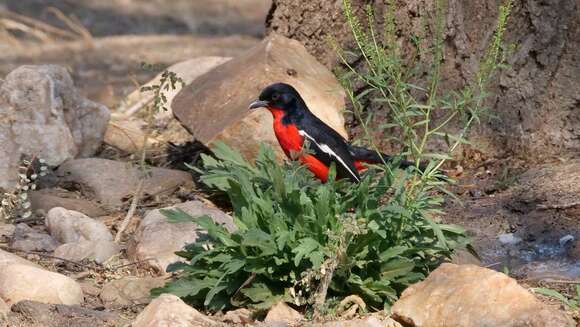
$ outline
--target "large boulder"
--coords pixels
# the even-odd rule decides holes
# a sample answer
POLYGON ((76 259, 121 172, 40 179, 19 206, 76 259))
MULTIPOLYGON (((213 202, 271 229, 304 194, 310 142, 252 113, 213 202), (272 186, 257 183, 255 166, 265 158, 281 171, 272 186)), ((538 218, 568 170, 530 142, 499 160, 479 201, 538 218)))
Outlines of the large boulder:
POLYGON ((298 90, 313 113, 347 138, 342 112, 345 104, 344 98, 346 94, 332 73, 312 57, 300 43, 282 36, 273 34, 243 55, 220 65, 196 79, 174 98, 172 108, 175 116, 197 140, 207 144, 215 140, 221 140, 240 151, 248 158, 253 158, 257 152, 259 143, 265 142, 270 144, 282 154, 272 129, 272 117, 266 110, 258 110, 251 112, 247 109, 250 102, 256 98, 264 87, 275 82, 285 82, 291 84, 298 90))
MULTIPOLYGON (((194 242, 199 238, 198 228, 196 224, 192 222, 171 223, 161 212, 158 208, 147 213, 145 217, 141 222, 127 250, 129 257, 136 261, 142 261, 147 265, 160 273, 164 273, 169 264, 183 260, 174 253, 180 250, 186 245, 194 242)), ((214 208, 210 208, 198 201, 190 201, 170 207, 164 209, 180 209, 194 217, 205 215, 209 215, 217 222, 223 224, 228 230, 232 231, 236 228, 231 217, 219 210, 214 208)))
POLYGON ((42 158, 50 165, 58 165, 67 160, 77 157, 85 157, 93 155, 101 145, 110 115, 106 107, 82 97, 75 87, 69 74, 64 67, 52 65, 22 66, 8 74, 0 87, 0 151, 0 187, 12 189, 16 182, 18 163, 22 154, 42 158))
POLYGON ((78 186, 85 196, 93 198, 109 208, 119 206, 132 197, 142 178, 144 181, 142 194, 146 196, 153 196, 163 193, 169 193, 183 185, 191 185, 193 181, 191 175, 187 172, 162 168, 153 167, 144 172, 136 166, 129 163, 97 158, 69 160, 61 165, 56 172, 61 184, 72 184, 78 186))
POLYGON ((513 327, 525 326, 532 327, 573 327, 573 322, 563 312, 559 312, 543 304, 532 294, 519 285, 515 280, 502 273, 473 265, 458 265, 445 263, 430 274, 427 279, 406 289, 399 300, 392 307, 393 318, 405 326, 416 327, 443 327, 447 326, 462 327, 494 326, 513 327))

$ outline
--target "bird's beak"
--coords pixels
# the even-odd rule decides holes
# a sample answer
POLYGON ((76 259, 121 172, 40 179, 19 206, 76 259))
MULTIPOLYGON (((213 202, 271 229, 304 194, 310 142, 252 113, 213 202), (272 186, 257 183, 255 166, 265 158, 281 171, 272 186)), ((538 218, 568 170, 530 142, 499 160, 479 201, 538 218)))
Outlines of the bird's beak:
POLYGON ((268 107, 269 106, 269 102, 267 101, 255 100, 249 105, 249 109, 255 109, 259 108, 268 107))

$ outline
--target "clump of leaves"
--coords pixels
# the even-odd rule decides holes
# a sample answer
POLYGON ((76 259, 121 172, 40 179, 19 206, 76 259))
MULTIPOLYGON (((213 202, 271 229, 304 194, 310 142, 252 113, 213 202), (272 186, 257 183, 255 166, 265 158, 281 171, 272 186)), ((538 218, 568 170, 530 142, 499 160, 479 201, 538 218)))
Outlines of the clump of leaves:
POLYGON ((215 310, 231 307, 247 307, 266 308, 280 300, 302 305, 321 303, 327 296, 338 297, 358 295, 372 308, 382 308, 392 303, 406 286, 422 279, 451 254, 453 250, 467 245, 468 240, 461 227, 438 223, 436 219, 442 199, 426 189, 409 206, 407 186, 411 171, 392 170, 390 166, 376 167, 365 174, 361 183, 355 184, 345 180, 335 181, 331 176, 325 185, 316 180, 305 168, 294 163, 277 164, 272 148, 261 147, 255 166, 249 163, 238 153, 219 142, 213 151, 218 159, 203 155, 203 173, 201 179, 209 187, 225 192, 231 201, 237 231, 231 233, 207 216, 193 218, 180 210, 169 210, 162 212, 172 220, 194 220, 207 234, 207 240, 189 245, 178 254, 188 262, 172 264, 167 271, 177 272, 177 277, 162 288, 154 290, 154 294, 169 292, 181 297, 193 305, 215 310))

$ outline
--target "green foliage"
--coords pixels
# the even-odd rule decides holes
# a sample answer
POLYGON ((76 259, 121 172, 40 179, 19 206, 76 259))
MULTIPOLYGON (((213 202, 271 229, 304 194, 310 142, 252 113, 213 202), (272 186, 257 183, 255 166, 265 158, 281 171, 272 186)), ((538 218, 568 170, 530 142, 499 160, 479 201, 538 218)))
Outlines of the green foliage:
POLYGON ((546 296, 551 297, 560 301, 568 307, 576 310, 580 309, 580 285, 576 285, 575 290, 576 294, 573 298, 569 298, 557 291, 553 289, 547 288, 531 288, 532 292, 546 296))
POLYGON ((181 211, 164 211, 165 215, 173 220, 193 219, 202 229, 207 230, 207 241, 189 245, 178 254, 187 259, 187 263, 173 264, 168 270, 177 273, 177 278, 162 288, 154 290, 154 295, 166 292, 174 293, 196 306, 204 306, 211 310, 247 306, 266 308, 281 299, 300 305, 312 304, 323 288, 328 287, 328 296, 341 297, 356 294, 373 308, 382 308, 393 302, 405 287, 422 279, 455 249, 467 245, 467 240, 461 227, 437 223, 434 219, 442 199, 428 194, 428 190, 417 196, 410 207, 406 199, 409 195, 406 186, 412 174, 403 170, 396 174, 389 167, 372 169, 365 174, 361 183, 353 184, 345 180, 320 183, 303 167, 292 163, 281 165, 276 162, 273 152, 270 148, 262 147, 255 165, 249 163, 238 153, 220 143, 215 146, 216 158, 203 156, 204 172, 201 178, 206 185, 227 193, 233 207, 233 214, 238 230, 231 233, 206 216, 193 218, 181 211))

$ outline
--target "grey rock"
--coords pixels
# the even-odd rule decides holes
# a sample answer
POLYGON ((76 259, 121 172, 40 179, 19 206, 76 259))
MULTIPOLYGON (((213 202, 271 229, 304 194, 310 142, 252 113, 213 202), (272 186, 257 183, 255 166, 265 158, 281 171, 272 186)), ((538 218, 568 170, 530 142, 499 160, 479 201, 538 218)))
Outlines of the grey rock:
POLYGON ((42 190, 30 192, 29 196, 33 213, 34 212, 40 212, 47 214, 53 207, 59 207, 80 212, 90 217, 97 217, 107 215, 108 212, 92 201, 84 199, 76 198, 74 193, 62 190, 50 189, 42 189, 42 190))
POLYGON ((33 229, 25 224, 21 223, 16 226, 10 245, 11 248, 24 251, 41 251, 50 252, 54 251, 59 244, 48 234, 39 232, 33 229))
POLYGON ((169 193, 183 185, 192 185, 193 181, 190 173, 182 171, 153 167, 145 173, 140 171, 137 167, 129 163, 95 158, 70 160, 61 165, 57 171, 61 183, 73 183, 80 186, 81 190, 86 197, 94 199, 107 206, 119 206, 132 197, 141 179, 144 178, 143 191, 144 196, 152 196, 164 193, 169 193))
POLYGON ((116 322, 119 318, 117 314, 109 312, 93 310, 76 305, 50 304, 34 301, 24 300, 17 303, 12 306, 12 312, 23 320, 30 320, 44 323, 51 326, 98 326, 109 325, 116 322))
POLYGON ((93 241, 101 240, 106 241, 112 241, 113 237, 108 229, 103 223, 88 217, 82 213, 57 207, 50 210, 47 215, 45 222, 49 232, 55 239, 61 243, 74 243, 82 240, 93 241))
POLYGON ((520 237, 516 236, 512 233, 505 233, 507 234, 502 234, 498 235, 498 238, 499 242, 505 245, 515 245, 521 242, 522 240, 520 237))
POLYGON ((33 155, 46 160, 49 165, 56 166, 69 159, 93 155, 102 143, 110 115, 109 110, 104 106, 83 98, 75 87, 69 74, 64 67, 53 65, 43 65, 41 66, 22 66, 8 74, 0 87, 0 142, 3 146, 0 150, 0 186, 9 189, 15 187, 18 164, 21 154, 33 155))
MULTIPOLYGON (((183 260, 174 253, 180 250, 186 245, 194 242, 198 239, 200 232, 196 224, 192 222, 171 223, 167 219, 158 209, 147 212, 145 217, 141 222, 127 250, 130 258, 136 261, 145 261, 144 264, 154 269, 160 273, 164 273, 169 264, 183 260)), ((190 201, 164 209, 178 208, 186 212, 194 217, 205 215, 209 215, 217 222, 223 224, 228 230, 232 231, 236 228, 232 218, 228 215, 217 209, 208 207, 198 201, 190 201)))
POLYGON ((120 246, 114 242, 109 240, 100 240, 92 241, 82 240, 78 242, 68 243, 61 245, 55 250, 54 255, 58 257, 74 261, 81 261, 87 259, 93 260, 97 263, 101 264, 105 262, 115 255, 117 255, 121 250, 120 246))

